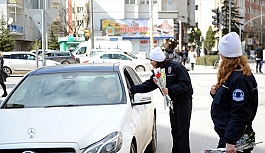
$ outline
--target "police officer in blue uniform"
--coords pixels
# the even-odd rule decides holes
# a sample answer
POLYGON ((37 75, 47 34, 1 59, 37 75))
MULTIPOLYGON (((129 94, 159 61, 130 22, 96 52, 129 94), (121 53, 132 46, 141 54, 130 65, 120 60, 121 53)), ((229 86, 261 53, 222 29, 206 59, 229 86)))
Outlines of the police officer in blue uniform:
MULTIPOLYGON (((235 153, 238 151, 239 147, 242 142, 243 135, 248 136, 247 141, 251 142, 255 142, 255 133, 252 127, 252 122, 254 119, 257 111, 258 103, 258 97, 257 84, 256 80, 251 71, 251 69, 248 64, 247 57, 244 55, 242 55, 241 44, 238 34, 232 31, 220 39, 218 46, 219 54, 222 59, 221 65, 218 70, 217 80, 217 84, 212 85, 210 93, 213 98, 211 109, 211 116, 214 124, 214 128, 216 132, 219 136, 219 143, 217 148, 226 148, 226 153, 235 153)), ((248 149, 244 149, 243 153, 249 153, 254 147, 248 149)))
MULTIPOLYGON (((164 54, 160 47, 155 47, 150 53, 150 62, 154 68, 165 68, 166 80, 166 88, 163 87, 161 91, 163 95, 169 95, 173 103, 173 110, 170 109, 170 116, 171 130, 173 141, 172 153, 190 153, 189 136, 190 123, 192 108, 192 100, 193 90, 190 77, 186 69, 181 63, 166 59, 164 54)), ((155 75, 154 73, 150 78, 150 79, 146 81, 139 85, 134 86, 128 91, 132 94, 137 93, 144 93, 149 92, 159 87, 154 83, 153 78, 155 75)))

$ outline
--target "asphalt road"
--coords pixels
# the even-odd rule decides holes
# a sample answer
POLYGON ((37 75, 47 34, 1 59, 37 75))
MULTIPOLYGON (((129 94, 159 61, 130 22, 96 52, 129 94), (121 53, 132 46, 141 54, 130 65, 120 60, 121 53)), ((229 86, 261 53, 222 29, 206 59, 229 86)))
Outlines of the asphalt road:
MULTIPOLYGON (((200 153, 203 149, 216 148, 218 140, 218 136, 213 129, 213 124, 210 115, 210 108, 212 99, 209 94, 210 86, 216 82, 216 74, 217 70, 210 67, 199 66, 195 66, 195 71, 189 71, 191 77, 194 90, 193 101, 193 108, 191 120, 190 135, 190 144, 192 153, 200 153)), ((161 94, 158 90, 154 91, 155 98, 155 102, 157 107, 157 119, 158 141, 157 153, 167 153, 171 152, 172 140, 171 136, 170 129, 169 115, 168 108, 164 109, 163 98, 161 94)), ((259 106, 258 110, 257 115, 254 121, 253 126, 256 133, 256 142, 263 141, 264 143, 257 145, 253 152, 254 153, 258 153, 265 152, 265 118, 264 120, 265 112, 265 73, 261 74, 259 73, 257 74, 253 71, 259 86, 259 106)), ((12 76, 8 78, 6 83, 8 92, 12 89, 17 82, 21 79, 21 76, 12 76)), ((142 80, 148 79, 151 73, 140 73, 142 80)), ((252 69, 255 70, 255 63, 250 63, 252 69)), ((0 88, 0 94, 3 92, 0 88)), ((263 73, 265 70, 263 67, 263 73)))

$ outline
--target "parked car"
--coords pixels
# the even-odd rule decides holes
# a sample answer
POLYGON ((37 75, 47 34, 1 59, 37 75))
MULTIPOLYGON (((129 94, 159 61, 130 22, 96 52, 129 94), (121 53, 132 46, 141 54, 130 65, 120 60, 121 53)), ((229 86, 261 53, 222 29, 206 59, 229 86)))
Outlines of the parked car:
MULTIPOLYGON (((3 65, 4 70, 8 75, 15 74, 24 74, 38 67, 37 66, 36 54, 28 52, 2 52, 2 55, 4 59, 4 67, 3 65)), ((55 61, 49 60, 46 61, 46 66, 48 66, 61 65, 61 64, 55 61)), ((39 58, 38 64, 41 68, 42 64, 42 59, 41 57, 37 57, 39 58)))
MULTIPOLYGON (((41 49, 39 50, 38 51, 38 55, 42 56, 42 50, 41 49)), ((36 54, 37 52, 36 50, 32 50, 29 52, 36 54)), ((49 51, 57 51, 55 50, 45 50, 46 52, 49 51)))
POLYGON ((74 55, 69 51, 47 51, 46 54, 46 59, 49 60, 53 60, 58 62, 62 64, 74 64, 79 63, 76 59, 74 55))
POLYGON ((131 86, 142 83, 140 78, 137 74, 131 67, 117 63, 115 64, 99 64, 65 65, 39 68, 28 73, 19 81, 1 104, 0 107, 0 152, 42 152, 49 153, 53 152, 76 153, 141 153, 145 151, 154 153, 157 145, 156 116, 156 108, 154 104, 152 93, 141 93, 130 95, 128 90, 131 86), (111 101, 105 97, 102 90, 100 95, 95 92, 102 82, 97 78, 102 78, 109 83, 102 84, 111 90, 115 89, 117 98, 111 101))
POLYGON ((85 56, 77 57, 77 59, 78 59, 80 63, 87 63, 91 57, 101 52, 124 52, 124 53, 129 55, 133 57, 133 58, 137 58, 136 57, 133 53, 129 51, 130 52, 121 49, 119 48, 94 48, 96 49, 91 49, 89 52, 89 54, 85 56))
POLYGON ((146 59, 139 59, 136 57, 131 56, 123 52, 98 52, 98 53, 88 59, 87 58, 87 63, 116 63, 118 62, 126 64, 130 66, 135 70, 138 72, 149 71, 151 68, 150 61, 146 59))

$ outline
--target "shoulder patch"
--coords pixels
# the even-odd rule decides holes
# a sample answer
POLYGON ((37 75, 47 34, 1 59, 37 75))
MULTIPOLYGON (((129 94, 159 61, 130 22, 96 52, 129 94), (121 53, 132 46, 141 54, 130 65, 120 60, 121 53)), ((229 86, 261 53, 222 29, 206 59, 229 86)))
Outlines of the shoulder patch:
POLYGON ((243 101, 244 99, 244 92, 240 89, 235 89, 233 92, 233 93, 232 97, 234 101, 243 101))
POLYGON ((168 68, 168 74, 171 74, 172 68, 170 65, 168 68))

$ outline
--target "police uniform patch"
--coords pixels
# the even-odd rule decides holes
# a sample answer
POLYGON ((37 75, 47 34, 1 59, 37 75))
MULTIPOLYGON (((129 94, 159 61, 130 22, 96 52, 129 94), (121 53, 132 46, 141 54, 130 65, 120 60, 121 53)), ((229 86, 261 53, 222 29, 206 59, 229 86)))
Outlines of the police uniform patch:
POLYGON ((172 69, 172 67, 170 65, 168 68, 168 74, 170 74, 172 69))
POLYGON ((234 101, 243 101, 244 99, 244 92, 240 89, 236 89, 233 91, 233 95, 232 96, 234 101))

